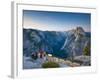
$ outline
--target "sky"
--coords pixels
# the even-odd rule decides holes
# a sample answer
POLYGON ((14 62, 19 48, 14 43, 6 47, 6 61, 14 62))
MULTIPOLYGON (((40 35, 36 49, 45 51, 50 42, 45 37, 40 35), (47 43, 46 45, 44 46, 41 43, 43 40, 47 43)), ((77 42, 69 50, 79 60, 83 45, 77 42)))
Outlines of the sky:
POLYGON ((83 28, 86 32, 90 32, 91 28, 90 30, 91 26, 91 14, 89 13, 83 13, 67 12, 57 12, 45 11, 41 11, 27 10, 23 10, 23 27, 25 28, 29 28, 41 30, 46 31, 46 30, 51 31, 67 31, 73 29, 74 29, 79 26, 83 28))

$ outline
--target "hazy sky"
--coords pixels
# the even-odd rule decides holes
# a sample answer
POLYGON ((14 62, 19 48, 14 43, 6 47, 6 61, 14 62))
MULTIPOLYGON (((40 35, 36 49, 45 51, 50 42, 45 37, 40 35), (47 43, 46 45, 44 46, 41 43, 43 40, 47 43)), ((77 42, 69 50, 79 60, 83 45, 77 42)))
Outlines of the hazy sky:
POLYGON ((84 27, 82 28, 86 31, 90 31, 91 24, 90 20, 91 22, 91 14, 87 13, 78 13, 62 12, 55 12, 39 11, 27 10, 23 10, 23 27, 26 28, 30 28, 42 30, 55 31, 65 31, 70 30, 77 27, 78 26, 84 27))

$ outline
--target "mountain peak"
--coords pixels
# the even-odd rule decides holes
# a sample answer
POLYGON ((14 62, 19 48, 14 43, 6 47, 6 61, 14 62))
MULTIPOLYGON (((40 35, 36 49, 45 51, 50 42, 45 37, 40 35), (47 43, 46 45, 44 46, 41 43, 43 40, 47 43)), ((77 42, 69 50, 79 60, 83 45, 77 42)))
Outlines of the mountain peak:
POLYGON ((84 32, 84 29, 83 28, 79 26, 80 27, 78 27, 75 29, 79 32, 84 32))
POLYGON ((75 34, 78 35, 83 35, 84 37, 85 33, 85 32, 83 28, 81 27, 77 27, 75 30, 75 34))

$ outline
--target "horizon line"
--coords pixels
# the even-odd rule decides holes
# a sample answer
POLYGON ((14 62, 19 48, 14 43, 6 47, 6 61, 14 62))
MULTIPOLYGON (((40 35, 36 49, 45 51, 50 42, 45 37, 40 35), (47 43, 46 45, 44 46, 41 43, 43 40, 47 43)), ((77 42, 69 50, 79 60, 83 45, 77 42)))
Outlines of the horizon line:
MULTIPOLYGON (((74 30, 78 27, 73 28, 74 29, 64 30, 45 30, 37 29, 30 27, 23 27, 23 29, 32 29, 42 31, 51 31, 64 32, 74 30)), ((86 31, 82 26, 81 29, 82 27, 84 31, 87 32, 92 32, 90 31, 86 31)), ((81 26, 77 26, 79 27, 81 26)))

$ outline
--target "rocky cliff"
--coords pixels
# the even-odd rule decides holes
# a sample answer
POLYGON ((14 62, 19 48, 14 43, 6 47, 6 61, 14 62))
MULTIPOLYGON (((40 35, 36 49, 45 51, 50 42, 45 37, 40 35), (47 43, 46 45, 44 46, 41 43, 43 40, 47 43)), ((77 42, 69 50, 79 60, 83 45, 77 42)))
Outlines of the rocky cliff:
POLYGON ((23 55, 28 56, 29 56, 33 53, 35 53, 41 51, 41 50, 53 55, 54 56, 56 56, 62 58, 67 58, 73 55, 74 56, 78 56, 83 55, 83 51, 84 47, 88 46, 89 45, 90 47, 90 41, 91 37, 90 32, 85 32, 82 27, 76 27, 78 28, 72 30, 61 32, 63 31, 59 32, 61 31, 44 31, 32 29, 25 29, 24 27, 23 32, 23 55))

